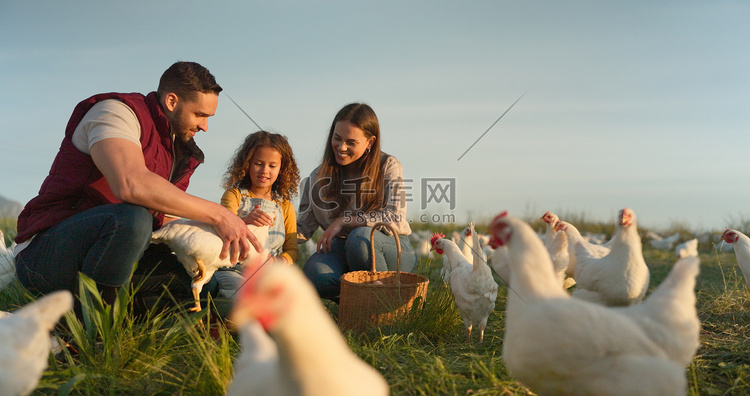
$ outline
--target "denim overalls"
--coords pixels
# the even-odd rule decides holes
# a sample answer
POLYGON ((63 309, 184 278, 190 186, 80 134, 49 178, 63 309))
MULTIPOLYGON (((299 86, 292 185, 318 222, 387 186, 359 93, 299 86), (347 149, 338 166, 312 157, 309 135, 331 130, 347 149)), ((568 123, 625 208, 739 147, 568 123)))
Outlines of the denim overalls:
MULTIPOLYGON (((270 254, 277 257, 283 250, 283 246, 286 236, 283 214, 280 204, 275 201, 252 197, 247 189, 240 188, 241 200, 238 210, 238 215, 243 218, 249 214, 259 204, 261 209, 275 218, 274 223, 269 228, 269 238, 270 254)), ((219 296, 231 299, 244 280, 242 276, 242 268, 238 265, 230 268, 220 268, 214 275, 219 284, 219 296)))
POLYGON ((241 201, 238 210, 238 215, 243 218, 249 214, 253 210, 255 206, 260 205, 260 209, 272 216, 275 216, 274 224, 269 227, 270 254, 275 257, 282 252, 283 246, 286 236, 283 214, 280 204, 275 201, 268 200, 260 198, 251 197, 249 191, 240 187, 241 201))

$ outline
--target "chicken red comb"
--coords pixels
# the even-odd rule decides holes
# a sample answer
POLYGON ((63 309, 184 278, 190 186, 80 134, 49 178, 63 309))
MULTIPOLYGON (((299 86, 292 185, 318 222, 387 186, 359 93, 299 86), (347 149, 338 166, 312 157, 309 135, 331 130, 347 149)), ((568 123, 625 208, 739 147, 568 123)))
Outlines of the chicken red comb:
POLYGON ((501 218, 504 217, 508 216, 508 211, 506 210, 504 211, 503 211, 494 218, 493 218, 492 222, 501 218))
POLYGON ((240 304, 252 306, 253 315, 263 327, 264 329, 268 330, 276 323, 276 316, 267 307, 271 305, 265 301, 269 297, 260 295, 256 292, 258 284, 266 265, 274 265, 270 262, 272 257, 266 257, 258 256, 251 261, 247 262, 243 271, 244 281, 237 291, 237 296, 235 306, 240 304))
POLYGON ((504 246, 507 241, 503 241, 502 230, 508 226, 506 224, 498 223, 499 220, 503 218, 508 217, 508 211, 503 211, 494 218, 490 225, 491 237, 490 242, 496 250, 498 246, 504 246))
POLYGON ((445 238, 445 236, 443 233, 439 233, 437 232, 433 234, 430 240, 431 247, 432 246, 434 246, 435 241, 439 240, 437 239, 445 238))

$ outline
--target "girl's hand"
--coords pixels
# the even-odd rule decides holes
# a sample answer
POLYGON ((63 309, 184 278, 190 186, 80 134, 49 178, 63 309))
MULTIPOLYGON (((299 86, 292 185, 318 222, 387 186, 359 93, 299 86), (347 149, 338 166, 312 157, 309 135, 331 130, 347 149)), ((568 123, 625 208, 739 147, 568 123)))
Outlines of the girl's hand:
POLYGON ((317 252, 326 254, 330 251, 333 239, 341 232, 344 219, 342 216, 333 222, 323 233, 319 239, 317 243, 317 252))
POLYGON ((256 205, 252 211, 243 219, 246 224, 257 226, 272 226, 276 218, 260 209, 260 205, 256 205))

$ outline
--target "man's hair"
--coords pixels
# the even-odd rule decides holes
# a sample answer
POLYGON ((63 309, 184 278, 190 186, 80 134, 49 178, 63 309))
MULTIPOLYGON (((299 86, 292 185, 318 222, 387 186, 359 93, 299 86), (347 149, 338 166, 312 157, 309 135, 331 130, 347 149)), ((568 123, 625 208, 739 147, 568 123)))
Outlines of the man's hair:
POLYGON ((157 91, 158 96, 162 98, 169 93, 174 93, 179 97, 185 99, 193 99, 198 92, 203 93, 212 93, 218 95, 222 90, 209 70, 197 63, 191 62, 178 61, 173 64, 162 74, 157 91))

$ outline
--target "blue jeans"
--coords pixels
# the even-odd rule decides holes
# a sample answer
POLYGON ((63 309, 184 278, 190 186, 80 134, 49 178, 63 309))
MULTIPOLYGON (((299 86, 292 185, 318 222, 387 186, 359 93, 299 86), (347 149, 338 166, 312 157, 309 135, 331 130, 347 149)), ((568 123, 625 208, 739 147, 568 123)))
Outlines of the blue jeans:
MULTIPOLYGON (((331 250, 327 253, 313 253, 303 267, 303 272, 312 283, 321 297, 332 300, 337 301, 340 293, 340 276, 347 272, 364 270, 368 271, 372 270, 370 251, 370 236, 372 231, 372 227, 360 227, 351 231, 346 238, 336 238, 332 241, 331 250)), ((376 230, 374 234, 375 260, 377 271, 395 271, 397 262, 397 250, 394 237, 376 230)), ((400 271, 411 272, 416 264, 417 258, 407 236, 400 234, 399 239, 401 250, 401 260, 400 271)))
MULTIPOLYGON (((136 289, 133 303, 136 314, 144 313, 153 308, 163 309, 173 305, 171 298, 164 296, 165 286, 176 301, 192 305, 191 277, 168 247, 162 244, 151 244, 153 217, 147 209, 140 206, 122 203, 98 206, 74 215, 55 226, 37 235, 31 243, 16 258, 17 274, 21 284, 34 294, 46 294, 56 290, 66 289, 77 295, 78 287, 78 272, 83 273, 95 281, 105 301, 112 303, 117 289, 131 282, 136 289)), ((208 293, 215 294, 216 282, 210 282, 204 286, 201 295, 205 298, 208 293)))
POLYGON ((32 292, 46 294, 56 290, 65 289, 75 293, 78 289, 78 272, 82 273, 93 279, 97 284, 107 287, 117 287, 125 285, 128 281, 134 265, 139 259, 150 242, 153 224, 153 217, 149 211, 143 207, 129 204, 108 204, 89 209, 74 215, 51 228, 37 235, 30 244, 16 257, 18 278, 23 285, 32 292))

